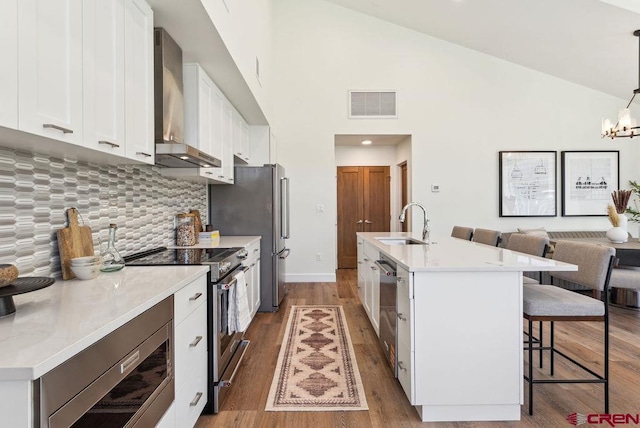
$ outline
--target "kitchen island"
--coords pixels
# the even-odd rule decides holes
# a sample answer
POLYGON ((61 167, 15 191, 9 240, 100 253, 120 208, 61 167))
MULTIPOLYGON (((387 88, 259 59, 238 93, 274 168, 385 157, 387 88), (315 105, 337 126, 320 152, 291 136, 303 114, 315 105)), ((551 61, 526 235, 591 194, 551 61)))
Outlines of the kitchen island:
POLYGON ((577 266, 449 237, 438 238, 428 245, 414 244, 404 245, 404 238, 420 241, 419 236, 405 233, 371 233, 358 233, 358 283, 359 295, 375 329, 379 333, 385 320, 379 317, 380 283, 375 262, 383 254, 397 263, 397 350, 393 353, 398 365, 398 378, 411 404, 415 407, 423 421, 454 421, 519 420, 523 394, 522 273, 529 271, 559 271, 576 270, 577 266))

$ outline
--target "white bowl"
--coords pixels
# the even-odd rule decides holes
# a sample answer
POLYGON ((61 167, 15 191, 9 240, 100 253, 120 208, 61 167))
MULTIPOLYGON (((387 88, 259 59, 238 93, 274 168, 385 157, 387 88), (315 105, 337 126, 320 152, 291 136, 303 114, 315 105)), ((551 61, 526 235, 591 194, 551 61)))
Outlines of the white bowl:
POLYGON ((73 266, 83 266, 96 264, 100 264, 101 262, 101 257, 99 256, 86 256, 84 257, 80 257, 71 259, 70 264, 73 266))
POLYGON ((96 265, 84 266, 76 266, 72 265, 71 268, 72 271, 78 279, 83 280, 88 280, 96 278, 100 272, 101 263, 96 265))

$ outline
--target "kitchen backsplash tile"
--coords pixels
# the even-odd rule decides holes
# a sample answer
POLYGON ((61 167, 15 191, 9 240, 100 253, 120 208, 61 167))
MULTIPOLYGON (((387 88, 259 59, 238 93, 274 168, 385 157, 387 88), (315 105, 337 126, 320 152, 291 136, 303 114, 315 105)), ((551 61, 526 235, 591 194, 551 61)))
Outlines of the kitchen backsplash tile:
POLYGON ((207 222, 206 185, 166 178, 160 175, 156 167, 135 165, 111 166, 93 164, 8 149, 0 147, 0 263, 16 264, 22 276, 61 276, 56 231, 67 226, 65 211, 72 206, 77 208, 85 224, 91 226, 96 250, 100 242, 106 245, 109 223, 118 224, 116 248, 124 255, 138 251, 168 244, 173 241, 173 218, 176 213, 196 209, 201 213, 203 224, 207 222))

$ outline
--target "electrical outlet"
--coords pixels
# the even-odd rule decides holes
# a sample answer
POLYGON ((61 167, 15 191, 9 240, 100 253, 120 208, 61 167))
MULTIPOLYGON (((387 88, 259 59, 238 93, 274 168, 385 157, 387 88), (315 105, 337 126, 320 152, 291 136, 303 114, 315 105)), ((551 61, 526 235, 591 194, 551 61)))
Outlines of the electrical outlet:
POLYGON ((437 184, 432 184, 431 187, 431 191, 434 192, 439 192, 440 190, 440 186, 437 184))
POLYGON ((316 256, 316 261, 322 261, 322 255, 321 253, 317 253, 316 256))

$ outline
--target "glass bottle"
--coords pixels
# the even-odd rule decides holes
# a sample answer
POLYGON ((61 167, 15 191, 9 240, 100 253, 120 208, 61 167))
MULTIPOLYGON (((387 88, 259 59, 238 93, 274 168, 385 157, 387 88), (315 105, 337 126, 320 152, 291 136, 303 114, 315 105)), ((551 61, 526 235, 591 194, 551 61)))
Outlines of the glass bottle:
POLYGON ((102 254, 102 260, 103 258, 101 269, 102 272, 111 272, 121 270, 125 265, 124 260, 115 247, 117 224, 110 224, 109 229, 109 233, 108 244, 106 250, 102 254))

